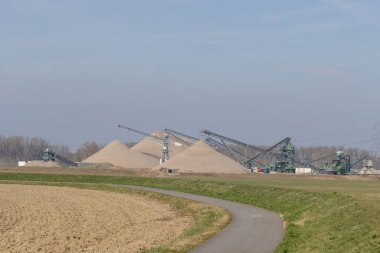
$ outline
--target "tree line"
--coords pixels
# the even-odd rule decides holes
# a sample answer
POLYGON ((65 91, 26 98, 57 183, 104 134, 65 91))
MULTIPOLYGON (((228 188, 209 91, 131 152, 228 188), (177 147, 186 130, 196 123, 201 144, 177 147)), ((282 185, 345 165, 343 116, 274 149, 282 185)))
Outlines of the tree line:
POLYGON ((39 137, 32 137, 32 138, 17 136, 0 136, 0 165, 15 165, 19 161, 24 161, 41 160, 44 150, 47 149, 51 150, 73 161, 81 161, 95 153, 101 149, 104 146, 93 141, 86 142, 82 145, 75 151, 70 151, 69 147, 65 145, 57 145, 49 143, 49 141, 39 137))

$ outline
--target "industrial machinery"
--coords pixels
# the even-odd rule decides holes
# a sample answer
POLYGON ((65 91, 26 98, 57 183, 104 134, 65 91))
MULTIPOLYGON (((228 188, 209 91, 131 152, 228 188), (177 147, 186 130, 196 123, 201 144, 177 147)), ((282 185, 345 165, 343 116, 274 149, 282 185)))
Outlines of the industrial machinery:
POLYGON ((166 128, 163 131, 169 135, 177 139, 183 143, 187 144, 189 146, 193 145, 195 141, 196 142, 200 140, 199 139, 186 134, 181 133, 177 131, 166 128), (179 136, 183 137, 187 139, 189 139, 187 140, 183 140, 185 139, 179 137, 179 136), (189 140, 190 140, 191 141, 187 141, 189 140))
POLYGON ((122 128, 135 133, 152 138, 157 141, 161 142, 163 145, 161 161, 162 164, 168 160, 169 160, 169 150, 170 142, 168 134, 164 133, 163 138, 158 137, 145 132, 128 127, 120 124, 118 124, 117 127, 122 128))
POLYGON ((232 158, 236 160, 243 165, 249 169, 252 169, 252 165, 262 168, 270 168, 276 171, 281 172, 288 172, 292 173, 295 171, 294 160, 294 152, 295 152, 293 144, 289 141, 292 140, 288 137, 268 149, 264 149, 248 144, 233 139, 207 130, 203 130, 202 133, 206 135, 206 140, 207 142, 215 145, 215 143, 222 147, 226 150, 230 152, 232 158), (234 150, 226 144, 226 142, 234 144, 251 150, 257 153, 251 159, 234 150), (258 162, 257 158, 265 154, 270 156, 276 160, 274 164, 270 166, 266 166, 258 162), (280 154, 273 152, 275 148, 279 147, 281 145, 280 154), (214 140, 216 139, 220 141, 214 140))
POLYGON ((364 165, 364 168, 370 170, 370 172, 373 167, 373 160, 369 160, 370 156, 367 155, 359 159, 352 163, 351 162, 350 168, 350 172, 353 173, 358 174, 363 168, 363 166, 360 166, 361 164, 364 165))
POLYGON ((374 174, 373 168, 374 166, 373 160, 369 159, 365 159, 364 162, 364 167, 361 169, 360 174, 374 174))
POLYGON ((211 146, 215 149, 224 154, 230 157, 234 160, 242 165, 251 171, 252 171, 252 165, 254 165, 259 168, 261 169, 265 169, 267 167, 264 165, 256 161, 252 161, 248 166, 247 161, 251 159, 245 155, 244 155, 227 145, 223 142, 220 142, 209 137, 208 136, 205 140, 206 143, 211 146))
POLYGON ((312 164, 319 161, 329 158, 333 156, 336 156, 336 160, 335 158, 330 165, 327 161, 324 166, 325 167, 319 168, 318 172, 324 174, 343 175, 348 175, 354 173, 359 173, 358 170, 354 170, 355 166, 359 165, 362 162, 369 158, 369 156, 365 156, 359 159, 354 162, 351 162, 351 158, 350 155, 346 154, 342 151, 338 151, 335 153, 329 154, 315 160, 309 162, 309 164, 312 164))
MULTIPOLYGON (((261 152, 265 150, 249 144, 247 144, 239 141, 207 130, 203 130, 202 133, 206 135, 205 141, 211 146, 212 146, 223 153, 230 156, 230 157, 244 166, 248 169, 251 170, 252 168, 252 163, 248 163, 246 162, 251 159, 244 155, 243 155, 226 144, 226 143, 230 143, 246 148, 255 152, 261 152)), ((260 167, 266 167, 261 164, 260 167)), ((257 164, 256 162, 253 164, 257 164)))
POLYGON ((334 174, 345 175, 349 175, 351 172, 351 160, 350 155, 346 154, 341 151, 338 151, 337 154, 337 158, 333 160, 332 165, 332 169, 334 172, 334 174))
POLYGON ((269 148, 264 150, 246 162, 250 163, 258 158, 263 155, 269 155, 275 158, 275 160, 274 164, 269 167, 277 172, 288 173, 294 173, 295 171, 295 162, 296 162, 294 158, 295 154, 295 150, 294 146, 291 142, 291 138, 287 137, 269 148), (272 152, 275 148, 280 147, 280 153, 276 154, 272 152))
POLYGON ((47 161, 56 161, 62 163, 67 166, 78 167, 78 163, 76 163, 62 156, 51 150, 47 149, 46 149, 43 151, 42 160, 47 161))
POLYGON ((215 133, 212 132, 207 130, 204 130, 200 132, 204 134, 209 138, 213 138, 220 139, 220 141, 224 143, 227 142, 235 144, 252 150, 257 152, 261 152, 265 151, 264 149, 248 144, 244 143, 240 141, 235 140, 231 138, 215 133))
POLYGON ((331 158, 329 157, 334 157, 336 156, 336 152, 332 153, 327 155, 325 155, 314 160, 308 161, 299 162, 296 164, 303 167, 307 167, 311 168, 314 173, 319 174, 326 174, 326 169, 328 169, 328 163, 326 159, 331 158), (317 163, 323 161, 323 160, 325 161, 323 165, 324 166, 320 166, 314 165, 317 163))
POLYGON ((295 150, 294 146, 291 142, 291 138, 286 138, 286 140, 281 144, 280 148, 280 152, 275 163, 275 170, 284 173, 282 172, 289 173, 295 173, 295 164, 296 162, 294 158, 295 154, 295 150))

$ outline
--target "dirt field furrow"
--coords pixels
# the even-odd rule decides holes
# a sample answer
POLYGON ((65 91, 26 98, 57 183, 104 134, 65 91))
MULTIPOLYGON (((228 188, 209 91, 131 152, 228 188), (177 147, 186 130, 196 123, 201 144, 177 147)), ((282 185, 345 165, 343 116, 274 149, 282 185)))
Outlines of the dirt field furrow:
POLYGON ((96 252, 137 252, 167 242, 182 233, 192 222, 191 218, 180 216, 167 205, 139 196, 127 194, 109 193, 100 191, 48 186, 6 185, 0 185, 0 252, 96 252))

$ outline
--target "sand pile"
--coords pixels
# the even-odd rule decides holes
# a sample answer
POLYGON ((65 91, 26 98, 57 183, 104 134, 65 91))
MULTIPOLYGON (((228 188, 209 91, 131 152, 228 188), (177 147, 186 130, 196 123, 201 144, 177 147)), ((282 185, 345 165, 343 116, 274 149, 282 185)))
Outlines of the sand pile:
POLYGON ((144 154, 131 150, 124 144, 119 140, 115 140, 96 153, 83 161, 83 163, 108 163, 118 167, 136 169, 144 169, 152 168, 158 164, 158 160, 144 154))
MULTIPOLYGON (((150 137, 147 137, 143 139, 143 140, 132 147, 131 150, 139 152, 155 157, 156 159, 160 159, 162 157, 162 153, 163 145, 161 141, 154 140, 154 139, 150 137)), ((176 137, 173 135, 169 135, 170 144, 169 151, 169 156, 172 157, 178 154, 187 149, 187 148, 191 146, 185 142, 181 141, 181 138, 176 137), (182 143, 182 146, 178 145, 182 143)), ((161 131, 156 131, 151 134, 160 138, 163 138, 165 132, 161 131)))
POLYGON ((25 165, 25 167, 61 167, 58 162, 52 161, 32 160, 34 161, 28 161, 25 165))
POLYGON ((244 174, 247 170, 243 166, 226 156, 218 152, 211 147, 203 141, 198 141, 197 143, 190 147, 186 150, 172 158, 168 161, 160 165, 155 167, 154 170, 160 170, 161 168, 176 169, 180 172, 187 173, 210 173, 233 174, 244 174))

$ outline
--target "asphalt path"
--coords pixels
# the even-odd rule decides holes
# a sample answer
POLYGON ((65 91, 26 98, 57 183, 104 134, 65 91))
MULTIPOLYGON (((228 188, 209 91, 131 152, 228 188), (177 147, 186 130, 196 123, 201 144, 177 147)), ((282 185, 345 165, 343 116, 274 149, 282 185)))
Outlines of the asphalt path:
POLYGON ((190 253, 266 253, 273 252, 282 240, 284 235, 283 221, 276 213, 252 206, 224 200, 191 194, 160 189, 136 186, 127 186, 130 188, 155 192, 187 199, 209 204, 214 206, 218 206, 229 212, 232 216, 232 221, 222 231, 199 246, 190 251, 190 253))

